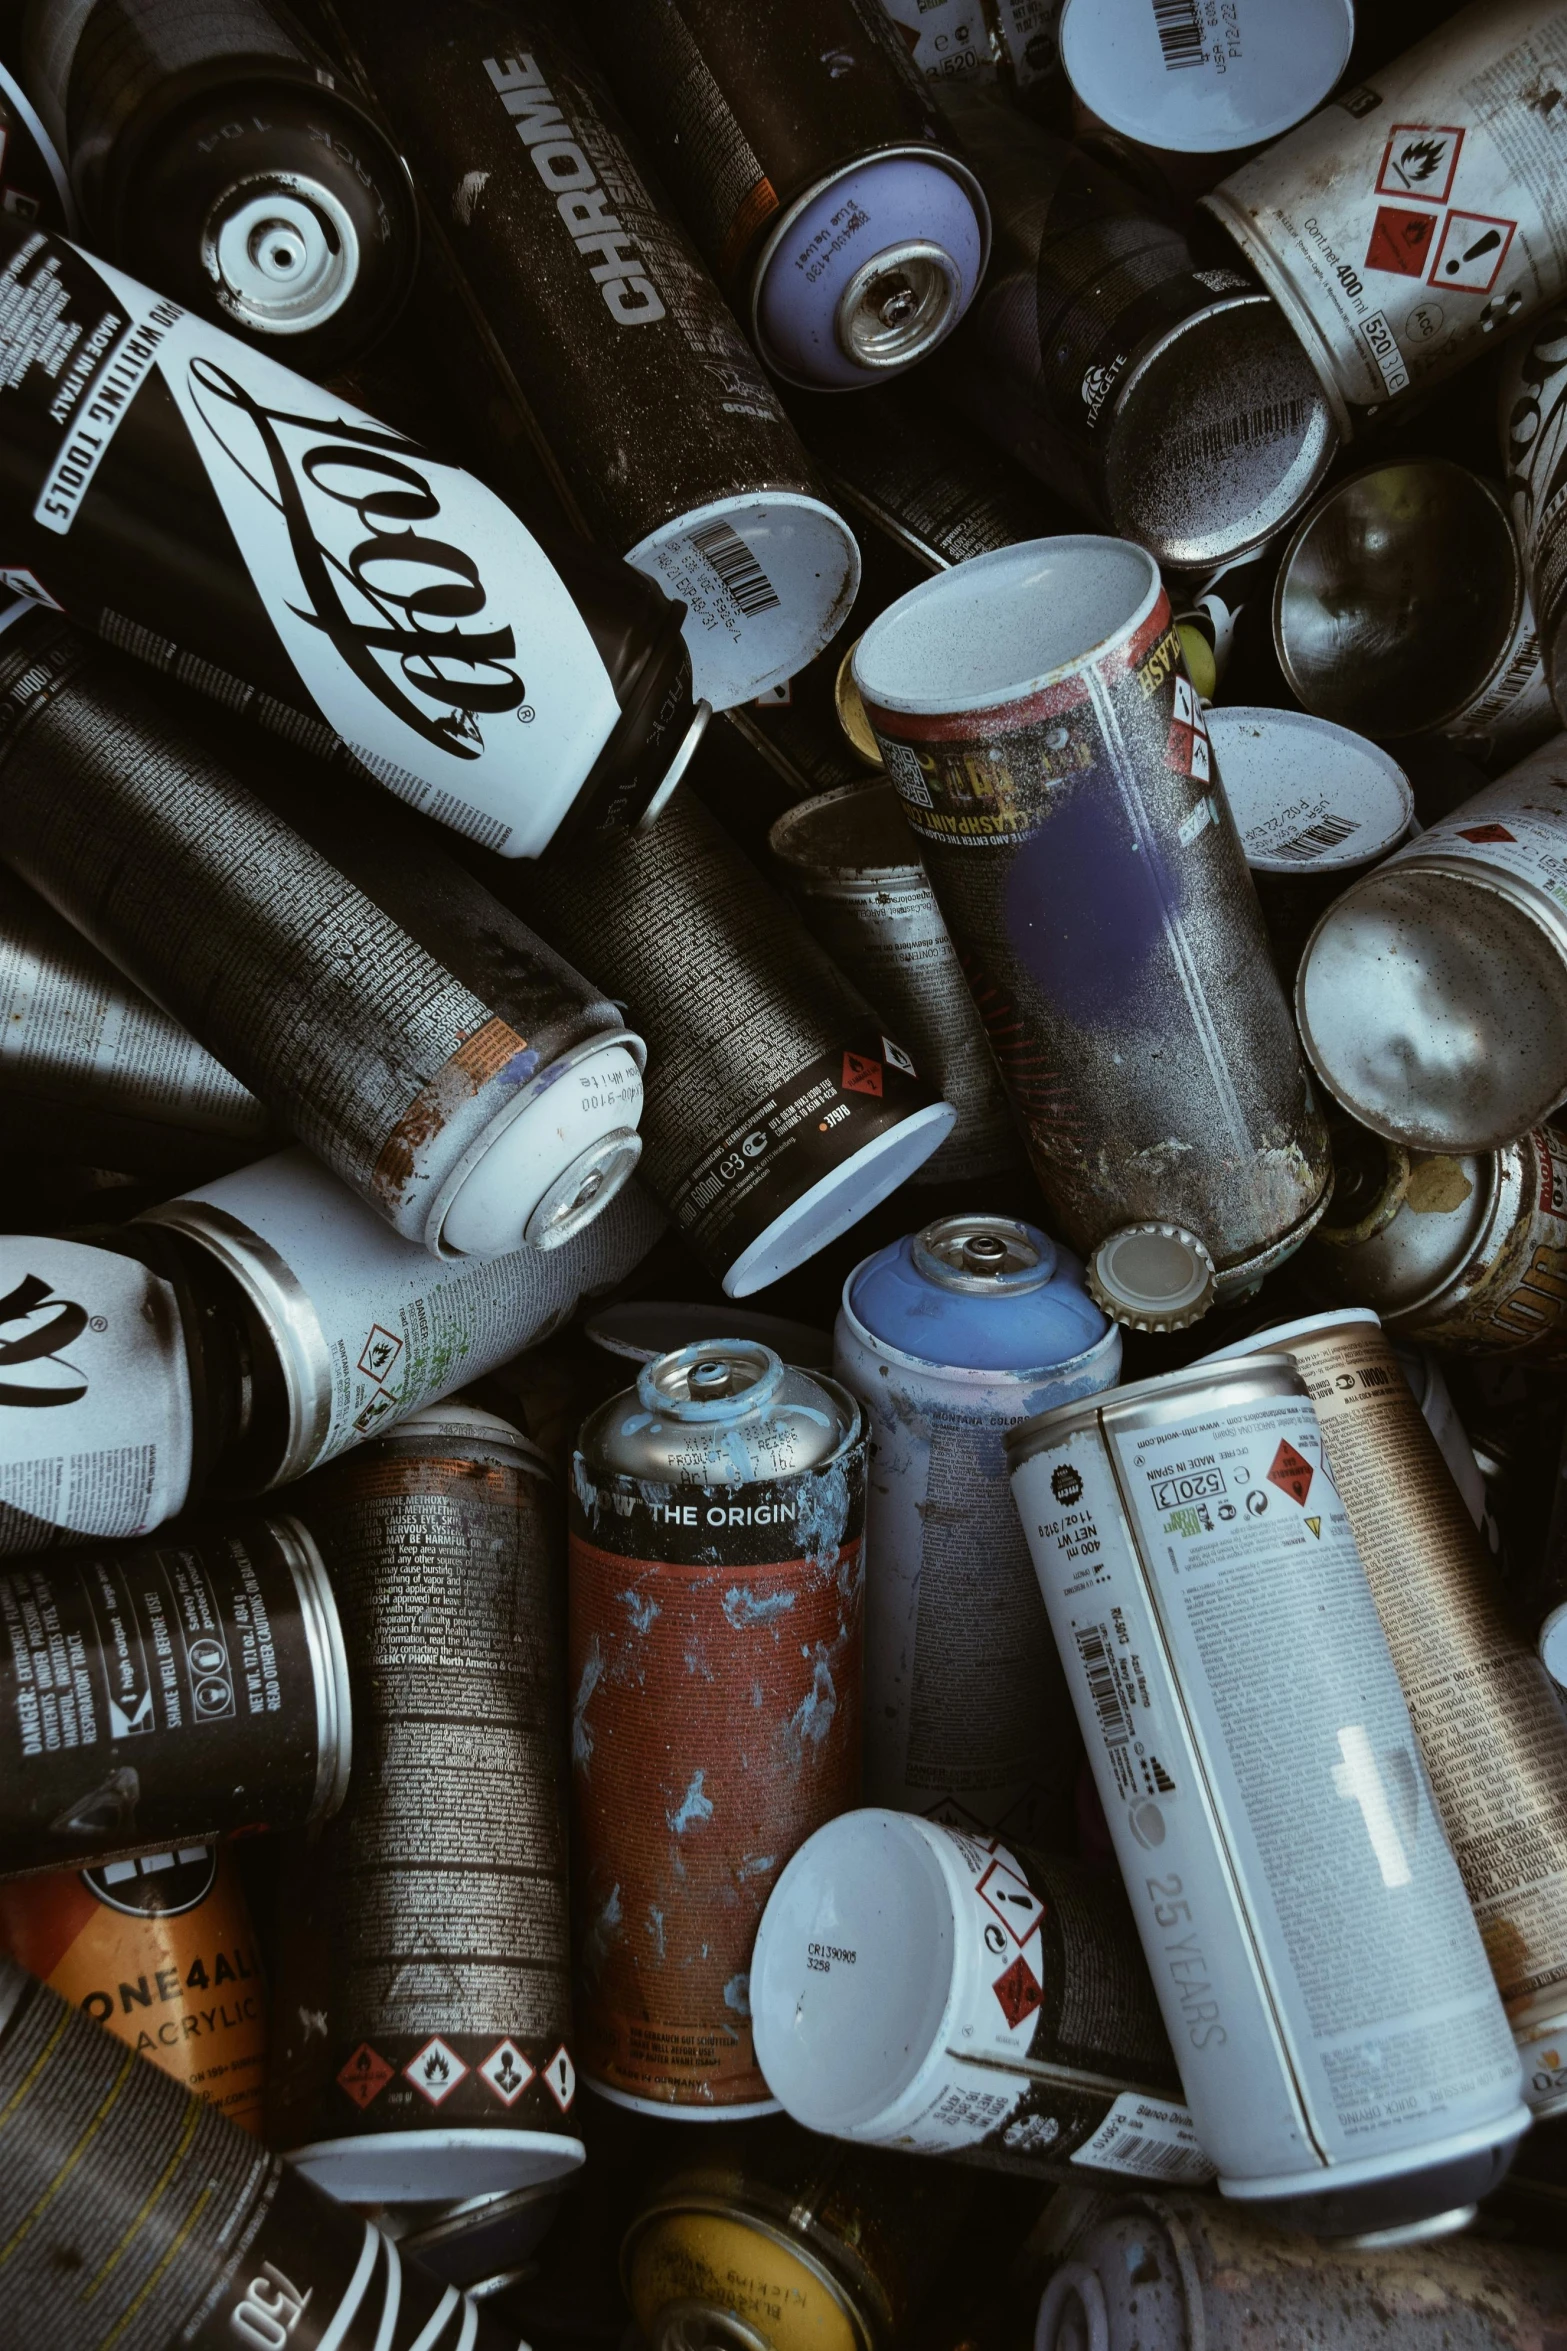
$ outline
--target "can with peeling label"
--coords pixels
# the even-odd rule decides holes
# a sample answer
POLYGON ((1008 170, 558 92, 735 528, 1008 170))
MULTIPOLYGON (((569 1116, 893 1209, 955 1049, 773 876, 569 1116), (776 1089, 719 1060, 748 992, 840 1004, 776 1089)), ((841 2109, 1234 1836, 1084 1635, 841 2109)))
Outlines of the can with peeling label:
POLYGON ((796 2121, 829 2134, 1021 2172, 1075 2165, 1170 2180, 1204 2181, 1214 2169, 1197 2142, 1122 1888, 1100 1871, 904 1814, 866 1809, 824 1826, 799 1850, 780 1878, 759 1926, 751 1973, 757 2054, 767 2081, 796 2121))
POLYGON ((734 10, 723 0, 605 0, 587 25, 619 101, 644 137, 699 246, 772 370, 788 381, 834 389, 862 388, 923 357, 951 331, 975 295, 988 255, 989 223, 983 194, 880 0, 801 0, 793 8, 734 10))
POLYGON ((1122 1335, 1088 1296, 1079 1264, 1035 1227, 1005 1217, 948 1215, 865 1259, 846 1280, 835 1336, 834 1370, 866 1412, 871 1446, 866 1518, 866 1801, 1059 1850, 1071 1849, 1081 1748, 1048 1622, 1005 1477, 1004 1430, 1056 1404, 1115 1385, 1121 1365, 1122 1335))
POLYGON ((1342 1500, 1322 1467, 1322 1431, 1301 1375, 1287 1358, 1262 1356, 1240 1364, 1202 1364, 1043 1415, 1008 1438, 1013 1487, 1200 2142, 1218 2167, 1220 2188, 1318 2236, 1444 2232, 1501 2178, 1526 2119, 1513 2037, 1421 1764, 1418 1744, 1342 1500))
POLYGON ((260 2134, 266 2067, 266 2007, 259 1952, 238 1871, 226 1842, 182 1846, 92 1867, 0 1883, 0 1950, 243 2128, 260 2134))
POLYGON ((222 746, 205 714, 165 708, 157 690, 102 646, 59 620, 37 613, 0 639, 0 777, 7 861, 217 1055, 395 1231, 438 1254, 498 1255, 524 1245, 553 1247, 601 1208, 636 1165, 641 1049, 614 1009, 397 809, 383 809, 371 789, 342 777, 323 795, 319 774, 279 780, 259 743, 222 746))
POLYGON ((849 1229, 928 1159, 953 1131, 957 1112, 936 1095, 910 1053, 702 805, 686 792, 651 833, 552 861, 547 869, 485 867, 496 889, 568 957, 586 956, 650 1044, 641 1171, 684 1237, 731 1297, 743 1297, 790 1271, 849 1229))
POLYGON ((1340 897, 1316 925, 1295 986, 1301 1038, 1325 1087, 1358 1122, 1409 1151, 1444 1154, 1492 1151, 1542 1122, 1567 1091, 1567 736, 1559 736, 1430 827, 1340 897))
POLYGON ((1501 440, 1512 523, 1524 560, 1545 675, 1559 713, 1567 719, 1567 530, 1561 463, 1567 430, 1567 311, 1556 306, 1514 340, 1503 373, 1500 400, 1501 440))
POLYGON ((408 172, 390 138, 291 15, 267 0, 230 0, 195 12, 182 0, 34 0, 20 45, 22 75, 68 166, 92 247, 234 331, 269 342, 284 337, 291 362, 316 375, 371 344, 395 319, 412 281, 418 252, 418 219, 408 172))
POLYGON ((1353 1308, 1269 1327, 1207 1359, 1284 1353, 1298 1366, 1315 1404, 1324 1449, 1318 1458, 1342 1499, 1408 1705, 1439 1814, 1459 1866, 1520 2051, 1526 2096, 1538 2116, 1567 2109, 1567 2037, 1567 1711, 1543 1663, 1507 1621, 1494 1565, 1374 1312, 1353 1308))
POLYGON ((107 1548, 61 1560, 23 1562, 0 1573, 0 1733, 7 1764, 0 1786, 0 1874, 94 1864, 191 1842, 239 1827, 288 1827, 327 1817, 341 1804, 349 1780, 350 1698, 341 1624, 319 1551, 296 1519, 257 1517, 180 1541, 107 1548))
POLYGON ((1248 1287, 1297 1247, 1327 1202, 1328 1149, 1232 819, 1217 782, 1203 716, 1185 673, 1155 561, 1125 541, 1069 536, 984 555, 924 583, 873 622, 855 652, 854 675, 985 1025, 1053 1218, 1074 1248, 1090 1249, 1128 1222, 1169 1219, 1204 1241, 1218 1270, 1220 1298, 1248 1287))
POLYGON ((1567 286, 1567 168, 1541 110, 1542 96, 1567 66, 1567 12, 1553 0, 1477 0, 1362 85, 1345 91, 1202 199, 1276 299, 1316 370, 1345 437, 1480 354, 1496 331, 1547 308, 1567 286))
POLYGON ((439 821, 511 857, 536 856, 558 832, 620 824, 645 815, 694 749, 707 709, 693 705, 680 613, 647 578, 577 542, 545 549, 485 485, 333 394, 59 238, 0 218, 0 509, 8 588, 60 608, 116 645, 304 748, 337 755, 439 821))
POLYGON ((951 1136, 909 1179, 914 1182, 974 1182, 1020 1170, 1023 1158, 1013 1120, 962 970, 894 791, 882 781, 869 779, 803 803, 776 820, 768 845, 790 882, 811 929, 844 974, 882 1010, 957 1116, 951 1136))
POLYGON ((1182 0, 1063 0, 1060 28, 1062 66, 1078 100, 1122 137, 1157 150, 1218 154, 1251 148, 1282 135, 1318 107, 1336 84, 1349 57, 1355 29, 1355 0, 1294 0, 1287 16, 1254 0, 1233 0, 1213 13, 1182 0))
POLYGON ((77 225, 75 201, 63 159, 22 85, 4 63, 0 63, 0 208, 6 216, 52 229, 74 232, 77 225))
POLYGON ((326 1562, 342 1617, 355 1719, 356 1769, 344 1807, 310 1852, 303 1895, 325 1944, 324 2036, 313 2028, 314 1986, 279 1970, 277 2050, 269 2092, 269 2137, 307 2177, 348 2203, 402 2203, 510 2192, 569 2172, 584 2160, 570 2117, 574 2096, 566 1878, 563 1534, 558 1497, 546 1461, 511 1424, 461 1398, 424 1410, 300 1489, 296 1499, 326 1562))
POLYGON ((695 692, 721 710, 754 697, 807 665, 845 618, 859 582, 858 554, 849 526, 825 501, 777 397, 686 234, 650 187, 618 108, 587 56, 564 0, 467 0, 434 16, 416 0, 334 0, 334 13, 399 130, 503 385, 587 532, 683 603, 695 692))
POLYGON ((719 1337, 655 1359, 586 1421, 575 1460, 571 1514, 569 1672, 578 2015, 585 2075, 609 2099, 667 2116, 752 2115, 776 2108, 753 2051, 749 1968, 756 1923, 779 1872, 805 1837, 856 1800, 860 1766, 865 1438, 860 1406, 835 1382, 788 1367, 765 1345, 719 1337))
POLYGON ((0 2337, 19 2342, 32 2336, 56 2351, 162 2351, 175 2341, 193 2351, 275 2351, 283 2344, 337 2351, 514 2351, 516 2333, 410 2263, 373 2226, 315 2189, 212 2106, 128 2050, 13 1963, 0 1959, 0 2227, 8 2255, 0 2274, 0 2337))
POLYGON ((1109 168, 1035 125, 984 90, 958 90, 950 111, 987 195, 995 223, 996 255, 983 292, 935 373, 943 391, 1004 450, 1082 514, 1146 545, 1161 563, 1180 569, 1208 568, 1262 545, 1308 501, 1336 452, 1337 434, 1324 396, 1276 304, 1243 270, 1200 265, 1180 232, 1109 168))

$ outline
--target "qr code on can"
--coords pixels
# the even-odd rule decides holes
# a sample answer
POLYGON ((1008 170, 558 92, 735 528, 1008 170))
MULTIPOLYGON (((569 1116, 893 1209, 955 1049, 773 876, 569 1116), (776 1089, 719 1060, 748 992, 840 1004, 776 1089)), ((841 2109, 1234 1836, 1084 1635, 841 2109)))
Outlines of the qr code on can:
POLYGON ((901 797, 916 805, 929 809, 933 804, 917 754, 909 747, 883 738, 882 747, 886 773, 901 797))

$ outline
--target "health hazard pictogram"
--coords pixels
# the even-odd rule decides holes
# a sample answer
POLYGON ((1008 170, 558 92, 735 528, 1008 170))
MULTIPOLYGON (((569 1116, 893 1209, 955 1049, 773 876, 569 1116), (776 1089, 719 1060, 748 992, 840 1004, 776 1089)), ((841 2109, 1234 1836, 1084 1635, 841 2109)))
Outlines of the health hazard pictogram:
POLYGON ((1517 225, 1512 220, 1454 210, 1448 214, 1427 282, 1434 287, 1483 296, 1492 290, 1508 254, 1517 225))
POLYGON ((576 2080, 574 2067, 566 2048, 562 2045, 542 2070, 542 2079, 563 2114, 569 2111, 574 2095, 576 2080))
POLYGON ((1035 1932, 1046 1906, 1020 1875, 999 1860, 992 1862, 978 1881, 976 1891, 1021 1948, 1035 1932))
POLYGON ((1365 258, 1366 268, 1415 278, 1422 277, 1438 225, 1439 214, 1383 205, 1377 211, 1365 258))
POLYGON ((1494 822, 1460 829, 1458 836, 1478 845, 1515 842, 1516 838, 1507 828, 1499 823, 1494 822))
POLYGON ((360 2110, 365 2110, 393 2077, 394 2067, 367 2043, 362 2043, 339 2071, 337 2078, 339 2084, 360 2110))
POLYGON ((434 2106, 439 2106, 469 2073, 470 2067, 436 2035, 402 2071, 416 2090, 434 2106))
POLYGON ((879 1097, 883 1095, 883 1066, 877 1059, 845 1049, 843 1061, 842 1087, 844 1091, 879 1097))
POLYGON ((496 2096, 508 2109, 516 2103, 534 2077, 534 2070, 514 2043, 508 2038, 502 2040, 478 2070, 496 2096))
POLYGON ((1312 1484, 1314 1473, 1312 1466, 1287 1440, 1281 1440, 1267 1475, 1269 1481, 1303 1508, 1312 1484))
POLYGON ((1462 127, 1401 124, 1392 125, 1376 182, 1376 193, 1397 197, 1412 196, 1439 206, 1448 202, 1464 137, 1462 127))
POLYGON ((1043 1997, 1041 1985, 1026 1961, 1020 1954, 995 1981, 992 1988, 1009 2026, 1015 2030, 1041 2006, 1043 1997))

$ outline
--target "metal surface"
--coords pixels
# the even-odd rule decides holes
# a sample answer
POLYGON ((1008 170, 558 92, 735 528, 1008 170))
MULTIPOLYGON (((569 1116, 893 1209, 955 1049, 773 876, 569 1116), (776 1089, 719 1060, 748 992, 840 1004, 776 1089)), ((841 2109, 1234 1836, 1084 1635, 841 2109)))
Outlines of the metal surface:
POLYGON ((1143 0, 1063 0, 1059 32, 1063 68, 1078 99, 1114 131, 1155 150, 1222 155, 1275 139, 1318 108, 1338 81, 1350 52, 1355 23, 1354 0, 1295 0, 1287 16, 1244 0, 1215 17, 1149 9, 1143 0))
POLYGON ((1515 340, 1503 370, 1500 400, 1501 441, 1513 527, 1523 552, 1531 601, 1537 618, 1543 666, 1558 711, 1567 719, 1567 497, 1561 464, 1567 432, 1567 311, 1554 307, 1515 340))

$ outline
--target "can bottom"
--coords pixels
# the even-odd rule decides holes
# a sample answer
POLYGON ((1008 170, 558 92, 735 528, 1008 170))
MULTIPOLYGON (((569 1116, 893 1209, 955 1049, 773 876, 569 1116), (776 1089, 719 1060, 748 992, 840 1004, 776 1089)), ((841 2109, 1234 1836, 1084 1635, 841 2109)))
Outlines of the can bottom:
POLYGON ((871 1138, 857 1153, 823 1177, 786 1208, 742 1252, 723 1277, 722 1287, 727 1297, 744 1297, 787 1275, 838 1238, 883 1201, 939 1148, 955 1126, 956 1113, 951 1104, 937 1101, 871 1138))
POLYGON ((1567 1602, 1553 1608, 1542 1621, 1537 1636, 1537 1649, 1542 1661, 1558 1686, 1567 1689, 1567 1602))
POLYGON ((1304 1244, 1326 1213, 1331 1202, 1333 1187, 1331 1181, 1325 1181, 1317 1200, 1297 1224, 1252 1257, 1216 1270, 1215 1303, 1231 1304, 1261 1283, 1262 1279, 1290 1257, 1304 1244))
POLYGON ((781 2102, 775 2099, 720 2105, 686 2105, 640 2097, 585 2076, 587 2087, 598 2097, 627 2110, 668 2120, 710 2123, 725 2123, 771 2116, 783 2112, 781 2102))
POLYGON ((314 2141, 287 2152, 287 2160, 308 2180, 342 2203, 456 2202, 471 2197, 503 2193, 570 2174, 584 2163, 587 2151, 580 2140, 555 2133, 524 2130, 433 2128, 314 2141))
MULTIPOLYGON (((1524 2096, 1536 2121, 1567 2113, 1567 2015, 1558 2010, 1556 2014, 1539 2019, 1515 2019, 1514 2035, 1524 2075, 1524 2096)), ((1561 1985, 1553 1987, 1554 1996, 1560 1997, 1561 1985)))
POLYGON ((1317 2173, 1247 2180, 1218 2178, 1220 2194, 1252 2207, 1275 2226, 1327 2238, 1380 2236, 1396 2229, 1405 2243, 1443 2235, 1464 2224, 1452 2216, 1473 2207, 1499 2184, 1509 2168, 1518 2140, 1533 2118, 1522 2103, 1499 2122, 1457 2134, 1429 2149, 1405 2150, 1327 2167, 1317 2173))

